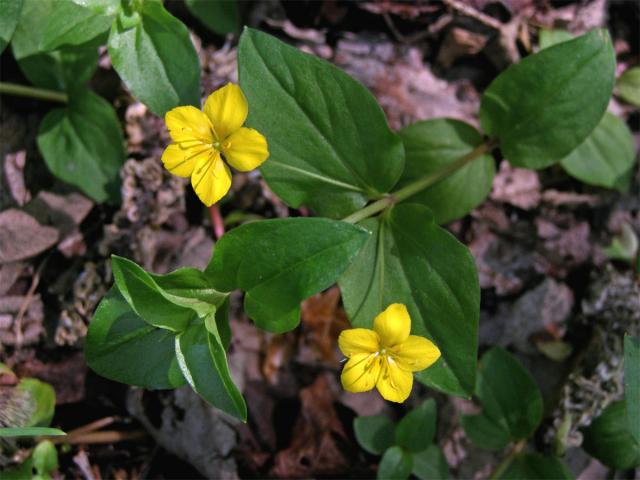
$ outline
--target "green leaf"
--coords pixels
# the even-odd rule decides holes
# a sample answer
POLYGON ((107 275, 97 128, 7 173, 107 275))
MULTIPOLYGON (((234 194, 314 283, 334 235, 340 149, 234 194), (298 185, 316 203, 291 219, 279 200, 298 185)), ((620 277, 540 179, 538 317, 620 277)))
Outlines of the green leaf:
POLYGON ((427 449, 413 454, 413 468, 412 473, 421 480, 441 480, 449 478, 449 469, 448 464, 440 448, 436 445, 430 445, 427 449))
POLYGON ((219 337, 212 334, 206 329, 202 321, 195 321, 186 330, 178 335, 175 342, 176 354, 183 374, 193 389, 208 402, 227 413, 246 422, 247 411, 245 402, 241 394, 233 382, 229 369, 225 352, 219 337))
POLYGON ((630 104, 640 107, 640 67, 634 67, 627 70, 617 79, 616 86, 617 94, 625 101, 630 104))
POLYGON ((155 328, 144 321, 133 311, 115 285, 100 303, 90 323, 85 346, 85 355, 89 366, 97 373, 111 380, 152 389, 165 389, 176 388, 184 384, 185 380, 180 371, 175 354, 175 335, 164 329, 155 328))
POLYGON ((207 27, 214 32, 220 34, 234 33, 238 32, 240 24, 240 18, 238 8, 237 0, 185 0, 185 4, 190 12, 207 27))
POLYGON ((52 472, 58 469, 58 453, 53 443, 47 439, 38 443, 32 454, 33 466, 41 477, 47 476, 52 472))
POLYGON ((597 126, 585 141, 581 144, 566 157, 561 160, 561 165, 572 176, 588 184, 617 189, 622 192, 627 191, 630 183, 636 156, 635 144, 631 131, 623 120, 607 111, 597 126))
POLYGON ((13 54, 25 76, 35 85, 39 87, 63 91, 71 91, 76 87, 87 82, 97 68, 98 56, 97 46, 80 46, 53 52, 44 52, 40 46, 49 18, 56 9, 56 0, 24 0, 24 5, 11 44, 13 54))
POLYGON ((401 419, 395 430, 395 444, 410 452, 419 452, 426 449, 433 441, 436 431, 436 402, 432 399, 428 399, 418 407, 412 410, 401 419))
POLYGON ((0 18, 0 52, 1 54, 10 42, 20 18, 20 14, 23 6, 23 0, 0 0, 0 10, 3 14, 0 18))
POLYGON ((640 443, 640 339, 625 335, 624 340, 624 367, 625 389, 625 399, 627 407, 627 416, 630 433, 633 435, 637 443, 640 443))
POLYGON ((539 46, 541 50, 545 49, 554 45, 568 41, 573 39, 573 36, 569 32, 565 30, 553 29, 541 29, 539 33, 539 46))
POLYGON ((412 334, 428 337, 438 346, 442 354, 436 365, 415 375, 420 381, 449 394, 468 396, 472 394, 475 382, 480 293, 475 262, 469 250, 444 229, 436 225, 429 210, 422 205, 400 204, 392 209, 390 215, 363 221, 361 225, 373 233, 351 266, 339 281, 346 310, 354 327, 372 328, 374 318, 391 303, 402 303, 406 305, 412 319, 412 334))
MULTIPOLYGON (((433 119, 412 124, 399 132, 404 144, 406 159, 405 168, 397 187, 404 186, 423 177, 433 174, 450 165, 482 143, 482 137, 476 129, 462 121, 451 119, 433 119)), ((482 202, 490 192, 495 171, 495 161, 491 155, 484 154, 430 187, 411 197, 410 201, 423 204, 433 211, 436 223, 443 224, 463 216, 482 202)))
POLYGON ((55 428, 41 427, 22 427, 20 428, 0 428, 0 437, 21 437, 44 436, 63 436, 67 434, 61 430, 55 428))
MULTIPOLYGON (((56 4, 48 18, 45 29, 42 35, 40 47, 43 51, 53 50, 65 46, 75 46, 98 40, 103 36, 106 41, 106 34, 113 21, 112 17, 100 13, 92 9, 81 6, 71 0, 56 0, 56 4)), ((103 42, 95 42, 96 46, 103 42)))
POLYGON ((366 230, 347 223, 321 218, 300 218, 292 218, 262 221, 243 225, 228 232, 216 244, 213 257, 205 272, 215 289, 227 292, 240 288, 246 292, 244 303, 246 313, 260 328, 279 333, 291 330, 299 323, 301 301, 331 286, 350 264, 368 237, 366 230))
POLYGON ((632 435, 629 426, 625 400, 611 403, 584 431, 583 448, 588 453, 610 468, 621 469, 629 469, 640 466, 640 444, 632 435))
POLYGON ((120 10, 121 0, 72 0, 73 2, 82 7, 89 9, 98 14, 110 16, 115 15, 120 10))
POLYGON ((144 320, 151 325, 177 332, 184 331, 195 315, 202 317, 215 312, 217 307, 225 301, 227 295, 220 293, 213 289, 204 274, 199 270, 192 268, 185 268, 177 270, 166 275, 154 275, 148 273, 134 262, 122 257, 112 255, 112 266, 116 283, 120 291, 133 310, 144 320))
POLYGON ((382 110, 368 90, 341 70, 323 60, 300 51, 264 33, 246 28, 241 36, 238 55, 240 83, 250 105, 248 123, 265 135, 269 143, 270 157, 260 169, 273 191, 292 207, 307 205, 323 216, 341 218, 364 206, 369 199, 376 198, 391 189, 400 177, 405 163, 401 139, 389 129, 382 110))
POLYGON ((475 394, 481 402, 484 411, 478 416, 463 416, 461 422, 468 436, 481 447, 496 449, 503 447, 505 438, 502 432, 506 432, 510 441, 529 438, 539 425, 543 414, 543 401, 539 388, 529 373, 515 357, 500 347, 495 347, 485 353, 480 361, 475 394), (495 435, 495 442, 491 442, 489 438, 495 435))
POLYGON ((37 140, 38 146, 48 168, 55 176, 79 189, 98 202, 118 203, 120 199, 120 188, 119 170, 125 159, 122 134, 115 111, 108 102, 88 90, 81 89, 71 94, 68 105, 63 108, 59 108, 49 111, 40 125, 37 140))
POLYGON ((494 80, 482 96, 480 115, 482 127, 490 135, 497 137, 504 156, 515 166, 530 168, 544 168, 562 159, 582 143, 598 124, 606 110, 612 92, 615 72, 615 56, 609 34, 604 30, 595 30, 573 40, 558 44, 526 58, 508 68, 494 80))
POLYGON ((51 385, 33 378, 24 378, 18 383, 17 389, 26 394, 29 399, 29 417, 27 421, 23 426, 26 427, 47 427, 53 418, 56 401, 55 391, 51 385))
POLYGON ((377 478, 379 480, 400 480, 407 479, 411 473, 413 466, 412 455, 409 453, 404 451, 398 446, 394 446, 385 451, 378 467, 377 478))
POLYGON ((360 446, 369 453, 377 455, 382 455, 385 450, 393 445, 395 425, 386 415, 375 415, 373 416, 359 416, 354 419, 354 430, 356 438, 360 446))
POLYGON ((571 480, 574 478, 560 460, 555 457, 545 456, 535 453, 530 454, 521 454, 515 457, 510 465, 504 473, 499 477, 500 479, 527 480, 571 480))
POLYGON ((143 3, 139 11, 131 9, 123 9, 114 21, 108 41, 108 48, 113 66, 133 95, 158 115, 163 115, 173 108, 183 105, 200 106, 200 69, 198 57, 186 27, 181 22, 166 11, 161 3, 155 0, 150 0, 143 3))
POLYGON ((635 261, 639 245, 638 239, 633 228, 626 222, 621 225, 621 232, 613 238, 611 244, 604 248, 603 247, 603 252, 609 259, 620 260, 632 263, 635 261))

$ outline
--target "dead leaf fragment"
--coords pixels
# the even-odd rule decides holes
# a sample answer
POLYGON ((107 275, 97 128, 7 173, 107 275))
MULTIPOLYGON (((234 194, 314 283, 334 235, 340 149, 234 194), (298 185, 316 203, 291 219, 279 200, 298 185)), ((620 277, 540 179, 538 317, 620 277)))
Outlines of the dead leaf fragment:
POLYGON ((26 150, 21 150, 15 153, 6 154, 4 161, 4 172, 8 188, 11 195, 18 205, 21 206, 25 205, 31 198, 31 194, 26 187, 24 177, 24 170, 26 163, 26 150))
POLYGON ((541 187, 538 175, 535 171, 512 167, 505 160, 500 164, 500 169, 494 179, 493 189, 490 195, 491 199, 504 203, 508 203, 521 209, 528 210, 535 208, 540 203, 541 197, 541 187))
POLYGON ((18 261, 32 257, 46 250, 57 243, 59 236, 58 231, 54 228, 41 225, 30 215, 22 211, 15 209, 8 209, 0 213, 0 264, 18 261))

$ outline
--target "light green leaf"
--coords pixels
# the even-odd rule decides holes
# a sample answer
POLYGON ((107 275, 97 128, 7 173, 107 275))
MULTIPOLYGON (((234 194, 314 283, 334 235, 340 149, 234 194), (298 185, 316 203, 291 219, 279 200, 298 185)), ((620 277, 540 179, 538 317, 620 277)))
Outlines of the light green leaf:
POLYGON ((632 67, 624 72, 617 80, 616 85, 617 94, 625 101, 630 104, 640 107, 640 67, 632 67))
POLYGON ((246 28, 241 37, 238 56, 240 83, 250 105, 248 123, 265 135, 269 144, 270 156, 261 169, 268 184, 285 202, 294 207, 308 205, 321 215, 336 218, 341 218, 364 206, 367 201, 389 191, 401 175, 404 165, 403 147, 400 138, 389 129, 383 112, 370 92, 362 85, 339 69, 323 60, 302 52, 264 33, 246 28))
POLYGON ((21 428, 0 428, 0 437, 32 437, 39 436, 63 436, 67 434, 61 430, 55 428, 41 427, 23 427, 21 428))
POLYGON ((52 442, 47 440, 45 440, 38 443, 32 454, 33 466, 38 474, 43 477, 48 477, 50 473, 51 473, 58 469, 58 454, 56 448, 52 442))
POLYGON ((83 89, 72 93, 67 107, 51 110, 40 124, 37 140, 38 146, 48 168, 55 176, 68 183, 77 187, 98 202, 118 203, 120 199, 120 188, 119 170, 125 159, 122 133, 114 110, 108 102, 88 90, 83 89))
MULTIPOLYGON (((471 126, 461 121, 452 119, 433 119, 412 124, 399 132, 404 144, 406 159, 405 168, 398 184, 398 188, 446 168, 482 143, 482 136, 471 126)), ((437 224, 442 224, 461 217, 465 215, 484 200, 490 192, 495 171, 495 161, 491 155, 485 154, 475 159, 449 176, 410 198, 410 202, 423 204, 432 210, 437 224)))
POLYGON ((573 37, 569 32, 565 30, 553 29, 541 29, 539 33, 539 46, 541 50, 552 46, 561 43, 571 40, 573 37))
POLYGON ((228 292, 238 288, 246 292, 244 303, 246 313, 260 328, 279 333, 293 329, 300 321, 300 303, 305 299, 331 286, 350 264, 368 237, 366 230, 347 223, 321 218, 308 218, 300 217, 256 222, 243 225, 228 232, 216 244, 213 257, 205 272, 213 286, 218 290, 228 292))
POLYGON ((513 441, 529 438, 535 431, 542 420, 543 410, 543 401, 539 388, 529 373, 515 357, 500 347, 494 347, 483 355, 480 361, 475 394, 480 401, 483 409, 481 415, 463 416, 461 422, 468 436, 481 447, 496 449, 503 447, 506 433, 509 440, 513 441), (490 441, 491 436, 495 436, 495 442, 490 441))
POLYGON ((128 8, 121 11, 114 21, 108 41, 108 48, 113 66, 133 95, 158 115, 163 115, 172 108, 183 105, 200 106, 200 70, 199 61, 187 29, 181 22, 166 11, 161 2, 150 0, 144 2, 139 11, 128 8))
POLYGON ((571 480, 574 478, 560 460, 555 457, 545 456, 535 453, 530 454, 521 454, 516 456, 508 468, 499 478, 506 480, 571 480))
POLYGON ((77 4, 71 0, 56 0, 55 6, 47 20, 46 26, 40 41, 40 47, 42 51, 54 50, 61 47, 82 45, 91 42, 96 46, 106 40, 106 35, 112 24, 113 18, 77 4))
POLYGON ((623 192, 628 190, 636 157, 635 143, 630 130, 624 121, 611 113, 607 112, 597 126, 591 133, 586 140, 561 161, 563 168, 571 175, 588 184, 617 189, 623 192))
POLYGON ((190 12, 207 27, 214 32, 220 34, 234 33, 238 32, 240 24, 240 18, 238 8, 238 4, 236 0, 185 0, 185 3, 190 12))
POLYGON ((121 0, 72 0, 73 2, 82 7, 89 9, 98 14, 109 16, 115 15, 120 10, 121 0))
POLYGON ((359 416, 354 419, 354 432, 359 445, 368 452, 375 455, 382 455, 385 450, 393 445, 395 425, 386 415, 375 415, 373 416, 359 416))
POLYGON ((20 18, 20 14, 23 6, 23 0, 0 0, 0 11, 2 12, 2 16, 0 16, 0 52, 1 54, 10 42, 20 18))
POLYGON ((449 469, 448 464, 440 448, 436 445, 430 445, 427 449, 413 454, 413 468, 412 473, 421 480, 441 480, 449 478, 449 469))
POLYGON ((395 444, 407 451, 415 453, 425 450, 433 441, 436 431, 436 405, 434 399, 428 399, 418 407, 413 409, 402 418, 395 429, 395 444))
POLYGON ((152 389, 165 389, 176 388, 184 384, 185 380, 180 371, 175 354, 175 335, 167 330, 153 327, 141 319, 131 308, 115 285, 100 303, 90 323, 85 346, 85 355, 89 366, 97 373, 111 380, 152 389))
POLYGON ((391 303, 402 303, 406 305, 412 319, 412 334, 424 336, 434 341, 443 355, 435 365, 417 374, 416 378, 432 387, 453 395, 471 396, 474 387, 475 378, 480 292, 474 259, 468 249, 445 230, 435 224, 433 216, 425 206, 412 204, 400 204, 392 209, 390 215, 364 221, 360 225, 373 233, 351 266, 339 280, 346 311, 354 327, 371 328, 375 317, 391 303))
POLYGON ((51 385, 33 378, 23 378, 18 384, 17 389, 27 395, 29 408, 29 418, 23 427, 45 427, 49 426, 54 414, 56 400, 55 391, 51 385))
POLYGON ((177 336, 175 344, 176 354, 183 374, 193 389, 208 402, 227 413, 246 422, 247 411, 245 402, 241 394, 233 382, 229 369, 225 352, 219 337, 210 333, 205 327, 203 321, 199 320, 194 322, 184 331, 177 336))
POLYGON ((625 335, 624 340, 624 371, 625 395, 627 418, 630 432, 633 436, 638 444, 640 444, 640 339, 625 335))
POLYGON ((400 480, 407 479, 411 473, 413 466, 412 454, 404 451, 398 446, 394 446, 385 451, 378 467, 377 478, 379 480, 400 480))
POLYGON ((628 223, 623 223, 621 226, 621 233, 613 238, 611 244, 603 249, 603 253, 610 259, 625 261, 631 263, 635 261, 639 245, 638 239, 634 230, 628 223))
POLYGON ((503 155, 515 166, 538 169, 548 166, 562 159, 583 142, 598 124, 606 110, 612 92, 615 72, 615 56, 609 34, 604 30, 595 30, 573 40, 558 44, 526 58, 501 73, 491 84, 482 96, 480 115, 482 127, 490 135, 498 138, 503 155))

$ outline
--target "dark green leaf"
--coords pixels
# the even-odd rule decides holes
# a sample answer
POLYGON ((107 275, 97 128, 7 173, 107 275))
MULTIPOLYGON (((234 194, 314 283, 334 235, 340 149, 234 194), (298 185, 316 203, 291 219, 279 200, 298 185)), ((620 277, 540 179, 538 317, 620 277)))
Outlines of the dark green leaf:
POLYGON ((24 427, 22 428, 0 428, 0 437, 15 437, 50 436, 63 436, 67 434, 61 430, 55 428, 41 427, 24 427))
POLYGON ((110 104, 90 91, 82 89, 72 93, 68 106, 50 111, 41 122, 37 139, 38 146, 48 168, 56 176, 64 181, 77 187, 96 201, 116 203, 120 201, 120 187, 119 170, 125 159, 122 134, 115 112, 110 104))
POLYGON ((625 335, 624 340, 624 367, 625 389, 625 399, 627 407, 627 415, 630 433, 634 436, 636 442, 640 443, 640 339, 625 335))
POLYGON ((356 438, 360 446, 369 453, 377 455, 382 455, 385 450, 394 444, 394 430, 395 426, 391 420, 385 415, 376 415, 374 416, 359 416, 354 419, 354 430, 356 438))
POLYGON ((27 421, 21 426, 28 427, 45 427, 49 426, 55 410, 55 392, 51 385, 33 378, 23 378, 18 384, 17 389, 26 394, 28 399, 29 416, 27 421))
POLYGON ((628 469, 640 466, 640 443, 632 436, 629 426, 625 401, 619 401, 613 403, 606 408, 600 416, 596 418, 584 432, 583 448, 588 453, 610 468, 621 469, 628 469))
POLYGON ((498 138, 503 155, 514 165, 529 168, 543 168, 560 160, 581 144, 598 124, 607 107, 613 88, 615 68, 615 56, 609 35, 605 30, 595 30, 576 39, 552 46, 513 65, 497 77, 483 94, 480 113, 482 127, 489 134, 498 138))
POLYGON ((598 125, 582 144, 581 144, 566 157, 561 160, 561 165, 571 175, 586 183, 616 189, 623 192, 628 189, 636 156, 636 149, 632 134, 625 122, 607 111, 598 125))
POLYGON ((640 67, 634 67, 625 71, 617 80, 616 87, 618 95, 625 101, 633 105, 640 107, 640 67))
POLYGON ((343 217, 362 207, 368 200, 389 191, 401 175, 405 163, 401 139, 389 129, 383 111, 366 88, 339 69, 323 60, 302 52, 266 34, 246 28, 241 37, 238 56, 240 82, 250 105, 249 124, 265 135, 269 143, 270 157, 261 169, 270 187, 291 206, 309 205, 321 215, 336 218, 343 217))
POLYGON ((163 115, 169 110, 181 105, 200 106, 200 72, 199 61, 187 29, 181 22, 166 11, 161 3, 155 0, 143 2, 140 12, 130 9, 122 10, 114 22, 108 41, 109 52, 113 66, 133 95, 158 115, 163 115))
POLYGON ((361 225, 371 231, 372 235, 351 266, 339 281, 345 307, 353 325, 359 327, 371 328, 375 317, 391 303, 404 303, 412 317, 412 334, 429 337, 440 349, 442 356, 434 366, 417 374, 417 378, 426 384, 450 394, 469 396, 474 392, 480 295, 475 263, 470 251, 445 230, 436 225, 429 210, 425 206, 400 204, 392 209, 390 215, 364 221, 361 225))
POLYGON ((484 411, 478 416, 462 416, 462 424, 469 435, 474 441, 480 440, 479 445, 490 448, 500 448, 504 442, 504 438, 498 434, 494 445, 489 445, 487 441, 489 437, 503 430, 508 433, 509 440, 513 441, 527 438, 533 434, 542 419, 543 411, 543 401, 539 388, 529 373, 515 357, 500 347, 495 347, 484 354, 480 362, 475 393, 482 405, 484 411))
POLYGON ((573 36, 568 31, 555 29, 542 29, 539 33, 539 46, 541 50, 566 41, 573 39, 573 36))
POLYGON ((412 410, 401 419, 396 428, 395 433, 395 444, 410 452, 419 452, 426 449, 433 441, 436 431, 436 402, 432 399, 428 399, 418 407, 412 410))
POLYGON ((294 218, 262 221, 243 225, 225 234, 216 244, 213 257, 206 271, 211 284, 219 290, 227 292, 239 288, 246 292, 244 303, 246 314, 261 328, 275 332, 283 332, 293 329, 299 322, 301 301, 331 286, 350 264, 368 237, 365 230, 347 223, 321 218, 301 218, 294 218))
POLYGON ((74 87, 85 84, 93 74, 97 66, 98 58, 97 46, 80 46, 53 52, 43 52, 40 46, 49 18, 55 10, 56 4, 55 0, 25 0, 18 25, 11 43, 13 54, 26 77, 35 85, 44 88, 65 91, 72 91, 74 87))
POLYGON ((194 322, 183 332, 176 337, 176 354, 184 376, 195 391, 207 401, 218 408, 231 415, 246 422, 247 411, 245 401, 233 382, 229 369, 225 352, 219 337, 210 333, 206 328, 201 319, 194 322))
POLYGON ((89 326, 85 347, 85 355, 89 366, 97 373, 109 379, 128 384, 140 386, 151 389, 165 389, 176 388, 184 384, 185 380, 180 371, 175 354, 175 335, 166 330, 153 327, 136 315, 115 286, 114 286, 102 300, 89 326))
MULTIPOLYGON (((458 120, 450 119, 434 119, 418 122, 406 127, 399 132, 405 147, 406 162, 404 171, 398 185, 400 187, 441 170, 471 151, 482 142, 482 136, 471 126, 458 120)), ((486 154, 481 156, 434 185, 411 197, 410 201, 423 204, 433 211, 436 222, 440 224, 462 217, 485 199, 490 191, 495 173, 495 161, 491 155, 486 154)))
POLYGON ((428 448, 421 452, 415 453, 413 455, 413 468, 412 473, 421 480, 440 480, 449 478, 449 469, 448 464, 440 448, 436 445, 430 445, 428 448))
POLYGON ((113 22, 113 18, 86 7, 80 5, 71 0, 56 0, 55 8, 51 11, 44 31, 42 35, 40 47, 43 51, 53 50, 65 46, 77 46, 96 40, 95 46, 101 44, 97 41, 101 36, 106 42, 106 35, 113 22))
POLYGON ((525 480, 571 480, 574 478, 560 460, 555 457, 544 456, 536 453, 530 454, 521 454, 514 458, 512 462, 505 472, 499 477, 500 479, 525 480))
POLYGON ((506 446, 510 440, 510 433, 506 427, 482 413, 477 415, 463 415, 460 419, 460 423, 464 430, 466 435, 477 445, 489 450, 500 450, 506 446))
POLYGON ((214 32, 220 34, 235 33, 239 30, 240 20, 238 9, 238 4, 236 0, 185 0, 186 5, 192 14, 206 26, 214 32))
POLYGON ((408 478, 411 473, 413 467, 412 456, 410 453, 403 451, 399 446, 393 446, 387 450, 382 457, 378 467, 377 478, 379 480, 403 480, 408 478))
POLYGON ((21 11, 23 6, 23 0, 0 0, 0 12, 2 12, 2 16, 0 16, 0 53, 2 53, 11 40, 19 20, 21 11))
POLYGON ((58 456, 56 448, 52 442, 47 440, 45 440, 38 443, 32 454, 33 466, 41 477, 46 478, 49 474, 58 469, 58 456))

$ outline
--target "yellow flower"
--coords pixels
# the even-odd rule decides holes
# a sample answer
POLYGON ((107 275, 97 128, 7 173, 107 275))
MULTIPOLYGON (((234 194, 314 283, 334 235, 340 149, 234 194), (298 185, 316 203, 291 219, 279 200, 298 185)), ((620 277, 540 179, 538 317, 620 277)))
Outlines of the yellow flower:
POLYGON ((440 357, 440 350, 429 340, 420 336, 410 335, 411 320, 405 304, 392 304, 375 318, 373 330, 362 328, 349 329, 342 332, 338 340, 340 349, 348 359, 341 376, 343 388, 350 392, 362 392, 370 390, 375 386, 383 397, 387 400, 400 403, 406 400, 412 390, 413 380, 413 373, 428 368, 440 357))
POLYGON ((238 171, 250 171, 260 166, 269 155, 266 139, 258 131, 243 126, 248 113, 247 101, 239 86, 230 83, 213 93, 207 98, 203 111, 191 106, 183 106, 172 109, 165 116, 165 121, 173 142, 165 150, 162 156, 163 165, 172 173, 181 177, 191 177, 191 183, 200 200, 207 206, 211 206, 227 193, 231 185, 231 173, 223 159, 238 171))

